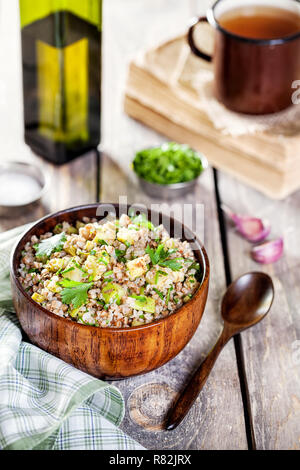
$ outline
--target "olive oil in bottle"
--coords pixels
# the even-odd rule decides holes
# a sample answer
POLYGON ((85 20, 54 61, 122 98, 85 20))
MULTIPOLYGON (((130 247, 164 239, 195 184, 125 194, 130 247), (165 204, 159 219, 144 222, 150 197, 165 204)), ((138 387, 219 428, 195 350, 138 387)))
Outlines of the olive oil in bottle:
POLYGON ((54 163, 62 164, 97 147, 100 142, 101 97, 101 50, 102 0, 20 0, 22 47, 25 141, 35 153, 54 163))

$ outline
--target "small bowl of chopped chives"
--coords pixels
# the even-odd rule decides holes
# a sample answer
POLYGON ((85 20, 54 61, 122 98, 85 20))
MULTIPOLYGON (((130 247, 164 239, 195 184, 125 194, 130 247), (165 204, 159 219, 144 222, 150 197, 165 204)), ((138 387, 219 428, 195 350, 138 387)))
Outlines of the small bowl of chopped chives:
POLYGON ((207 168, 208 164, 207 159, 200 153, 195 151, 187 145, 173 142, 169 142, 156 147, 147 148, 136 153, 133 163, 133 168, 139 180, 142 189, 151 197, 163 199, 172 199, 177 197, 181 197, 194 190, 198 179, 202 172, 207 168))

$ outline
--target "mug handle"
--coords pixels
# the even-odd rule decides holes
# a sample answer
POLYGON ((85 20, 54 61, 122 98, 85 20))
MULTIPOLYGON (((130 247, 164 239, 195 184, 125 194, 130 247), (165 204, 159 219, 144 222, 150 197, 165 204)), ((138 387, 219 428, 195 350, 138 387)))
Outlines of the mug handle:
POLYGON ((197 24, 201 22, 208 22, 207 18, 205 17, 201 17, 197 18, 198 17, 194 18, 188 32, 188 37, 187 35, 189 45, 193 53, 197 56, 208 62, 212 62, 212 56, 205 53, 198 49, 194 41, 194 29, 197 24))

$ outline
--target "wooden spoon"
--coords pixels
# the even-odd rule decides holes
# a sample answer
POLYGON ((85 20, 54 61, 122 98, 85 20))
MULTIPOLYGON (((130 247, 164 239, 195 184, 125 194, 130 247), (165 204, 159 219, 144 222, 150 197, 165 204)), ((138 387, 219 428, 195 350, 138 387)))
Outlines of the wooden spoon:
POLYGON ((268 275, 258 272, 254 272, 243 275, 229 286, 223 298, 222 305, 222 316, 224 320, 224 327, 222 333, 214 347, 197 370, 175 404, 168 417, 166 428, 168 430, 172 430, 178 426, 190 409, 203 387, 221 351, 228 341, 235 335, 248 328, 252 327, 263 319, 269 311, 273 301, 274 295, 274 288, 272 280, 268 275))

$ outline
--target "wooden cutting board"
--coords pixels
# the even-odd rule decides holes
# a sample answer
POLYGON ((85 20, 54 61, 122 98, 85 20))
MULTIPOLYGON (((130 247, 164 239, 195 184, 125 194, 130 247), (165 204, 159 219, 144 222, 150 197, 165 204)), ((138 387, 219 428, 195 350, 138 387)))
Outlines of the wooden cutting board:
POLYGON ((296 132, 299 126, 294 127, 290 133, 259 132, 240 135, 226 135, 216 128, 199 102, 199 96, 189 84, 189 78, 201 68, 206 69, 210 67, 203 61, 190 55, 184 36, 180 36, 149 51, 130 63, 125 95, 125 110, 128 115, 172 139, 187 144, 204 153, 212 165, 230 174, 274 199, 282 199, 300 188, 300 134, 296 132))

